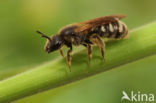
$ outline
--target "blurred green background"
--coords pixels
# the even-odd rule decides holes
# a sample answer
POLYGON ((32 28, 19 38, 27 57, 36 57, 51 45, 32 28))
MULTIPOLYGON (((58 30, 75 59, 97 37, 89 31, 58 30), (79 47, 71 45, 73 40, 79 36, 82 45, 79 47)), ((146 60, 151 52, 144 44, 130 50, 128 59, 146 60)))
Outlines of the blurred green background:
MULTIPOLYGON (((36 34, 35 30, 39 30, 49 35, 56 34, 60 28, 68 24, 79 22, 83 21, 102 16, 114 14, 124 14, 128 17, 122 20, 128 25, 130 30, 134 28, 138 27, 156 20, 156 6, 155 8, 156 0, 1 0, 0 3, 0 62, 0 80, 4 79, 8 77, 24 71, 36 66, 42 64, 47 61, 54 59, 58 56, 60 56, 58 52, 55 52, 50 55, 44 52, 43 48, 44 48, 45 39, 40 37, 40 35, 36 34)), ((44 98, 44 103, 51 103, 50 99, 55 93, 51 94, 49 93, 45 94, 49 96, 42 95, 38 96, 44 98), (49 102, 45 102, 46 99, 49 102)), ((35 96, 34 98, 34 102, 32 98, 27 102, 27 99, 20 103, 35 103, 35 96)), ((79 100, 78 98, 79 95, 84 94, 81 92, 77 92, 77 95, 71 97, 79 100)), ((96 81, 89 81, 98 84, 96 81)), ((75 93, 73 89, 71 95, 75 93)), ((100 97, 98 97, 99 101, 98 102, 100 103, 100 97)), ((156 59, 154 56, 152 61, 156 59)), ((108 88, 103 86, 100 88, 108 88)), ((84 86, 83 89, 88 88, 84 86)), ((118 90, 117 87, 113 89, 118 90)), ((100 95, 102 99, 104 96, 100 95)), ((76 103, 82 102, 81 100, 76 103)), ((102 83, 98 85, 103 85, 102 83)), ((59 99, 59 95, 57 98, 59 99)), ((94 103, 96 102, 91 101, 94 103)), ((90 98, 90 96, 87 97, 90 98)), ((62 103, 61 102, 56 103, 62 103)), ((64 94, 59 94, 62 95, 64 94)))

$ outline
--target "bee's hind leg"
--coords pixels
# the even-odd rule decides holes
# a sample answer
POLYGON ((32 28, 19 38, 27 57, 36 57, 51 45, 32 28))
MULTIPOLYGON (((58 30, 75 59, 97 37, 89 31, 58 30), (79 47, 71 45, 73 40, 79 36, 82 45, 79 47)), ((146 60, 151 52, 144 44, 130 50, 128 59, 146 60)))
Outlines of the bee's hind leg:
POLYGON ((104 60, 105 62, 104 54, 105 56, 105 44, 102 40, 98 35, 95 35, 94 38, 96 38, 96 42, 95 43, 99 46, 101 53, 102 57, 104 60))

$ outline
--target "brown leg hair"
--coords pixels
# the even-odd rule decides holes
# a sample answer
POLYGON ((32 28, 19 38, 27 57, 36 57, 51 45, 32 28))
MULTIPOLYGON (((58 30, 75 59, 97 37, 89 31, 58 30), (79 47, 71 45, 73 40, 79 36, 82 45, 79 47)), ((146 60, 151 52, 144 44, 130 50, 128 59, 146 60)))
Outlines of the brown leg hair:
POLYGON ((101 54, 104 60, 105 47, 105 44, 98 35, 97 37, 98 43, 99 49, 100 47, 101 54))
POLYGON ((105 49, 105 44, 102 40, 98 35, 94 35, 93 38, 94 38, 93 42, 99 46, 101 53, 102 56, 105 61, 104 57, 105 49))
POLYGON ((83 46, 85 46, 88 50, 88 54, 89 64, 90 66, 90 62, 92 58, 92 46, 89 44, 83 44, 83 46))
POLYGON ((87 45, 88 51, 88 53, 89 65, 92 58, 92 48, 90 44, 87 45))
POLYGON ((70 46, 70 48, 67 53, 67 60, 68 66, 70 70, 70 73, 72 71, 71 68, 71 58, 72 46, 70 46))

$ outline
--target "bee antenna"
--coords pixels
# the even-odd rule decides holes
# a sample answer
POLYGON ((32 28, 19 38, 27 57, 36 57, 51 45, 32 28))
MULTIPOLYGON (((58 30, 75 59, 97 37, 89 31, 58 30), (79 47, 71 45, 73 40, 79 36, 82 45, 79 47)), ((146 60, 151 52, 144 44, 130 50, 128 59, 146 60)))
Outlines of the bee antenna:
POLYGON ((41 34, 42 37, 46 38, 50 41, 51 41, 50 37, 49 37, 43 33, 37 30, 36 32, 39 34, 41 34))

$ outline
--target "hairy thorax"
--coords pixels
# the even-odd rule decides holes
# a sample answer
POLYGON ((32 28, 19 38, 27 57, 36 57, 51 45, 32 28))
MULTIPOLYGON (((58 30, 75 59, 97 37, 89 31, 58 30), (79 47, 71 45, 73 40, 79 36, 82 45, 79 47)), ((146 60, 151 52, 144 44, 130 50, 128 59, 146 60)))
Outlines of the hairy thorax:
POLYGON ((67 43, 71 43, 76 46, 77 46, 81 44, 82 44, 82 43, 85 39, 86 38, 85 35, 81 34, 75 32, 75 28, 76 29, 79 27, 75 25, 70 25, 68 26, 67 26, 61 29, 59 33, 60 33, 60 34, 64 39, 67 43))

